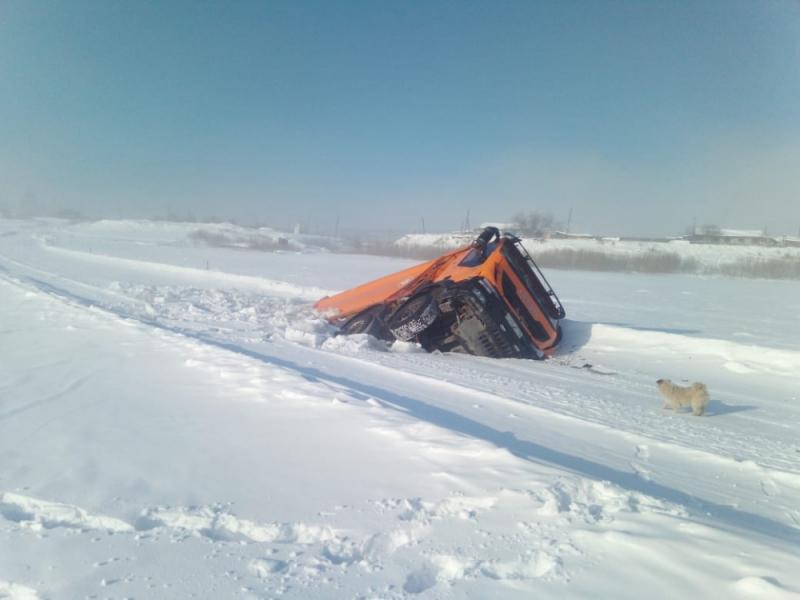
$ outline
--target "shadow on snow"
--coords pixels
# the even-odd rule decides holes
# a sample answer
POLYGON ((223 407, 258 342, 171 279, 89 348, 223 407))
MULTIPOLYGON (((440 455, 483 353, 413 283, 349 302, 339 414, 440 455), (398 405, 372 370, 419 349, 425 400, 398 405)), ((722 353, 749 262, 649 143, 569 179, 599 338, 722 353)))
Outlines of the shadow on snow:
MULTIPOLYGON (((161 323, 155 320, 129 314, 117 307, 103 305, 38 279, 16 276, 9 277, 32 285, 42 291, 74 302, 82 306, 101 308, 123 319, 135 321, 276 366, 296 372, 308 381, 346 388, 357 399, 379 398, 384 404, 416 418, 460 434, 483 440, 508 451, 521 459, 552 466, 595 480, 608 481, 625 489, 684 506, 702 518, 708 515, 724 528, 733 531, 745 529, 754 533, 793 543, 800 543, 800 529, 788 526, 772 519, 700 498, 674 488, 640 478, 637 474, 620 470, 580 457, 546 447, 531 440, 521 439, 511 432, 499 430, 459 414, 412 397, 351 379, 346 376, 327 373, 315 367, 301 365, 293 361, 212 338, 200 333, 161 323)), ((575 341, 591 334, 591 324, 573 321, 575 341)), ((753 407, 730 407, 716 402, 716 414, 723 414, 722 406, 729 412, 747 410, 753 407)))

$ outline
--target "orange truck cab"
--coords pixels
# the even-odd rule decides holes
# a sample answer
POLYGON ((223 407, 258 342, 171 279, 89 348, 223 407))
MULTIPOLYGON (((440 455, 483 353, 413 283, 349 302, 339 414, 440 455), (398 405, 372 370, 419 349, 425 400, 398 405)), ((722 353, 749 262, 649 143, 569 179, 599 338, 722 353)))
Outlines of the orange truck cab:
POLYGON ((345 334, 366 333, 385 340, 417 341, 427 350, 452 351, 499 358, 508 357, 543 358, 553 352, 561 338, 560 320, 565 317, 565 311, 554 291, 516 236, 508 233, 501 235, 497 228, 487 227, 471 244, 445 254, 438 258, 319 300, 314 306, 345 334))

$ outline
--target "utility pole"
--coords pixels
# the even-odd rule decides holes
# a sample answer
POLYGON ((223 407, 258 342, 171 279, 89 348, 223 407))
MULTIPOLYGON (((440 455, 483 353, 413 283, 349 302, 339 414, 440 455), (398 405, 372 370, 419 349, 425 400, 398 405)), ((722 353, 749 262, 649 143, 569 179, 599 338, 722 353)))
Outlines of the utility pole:
POLYGON ((570 207, 568 215, 567 223, 566 228, 566 233, 570 232, 571 221, 573 212, 573 207, 570 207))
POLYGON ((338 240, 338 234, 340 218, 338 214, 336 217, 334 232, 334 238, 338 240))
POLYGON ((424 215, 422 218, 421 216, 422 233, 424 234, 426 233, 425 222, 424 215))

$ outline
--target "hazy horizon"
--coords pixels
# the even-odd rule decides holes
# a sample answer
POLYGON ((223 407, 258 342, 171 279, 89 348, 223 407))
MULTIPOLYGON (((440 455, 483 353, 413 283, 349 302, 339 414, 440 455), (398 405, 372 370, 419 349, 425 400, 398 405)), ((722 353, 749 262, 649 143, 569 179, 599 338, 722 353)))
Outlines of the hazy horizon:
POLYGON ((767 229, 771 235, 799 235, 800 206, 800 4, 788 2, 606 3, 548 2, 377 4, 363 2, 241 3, 235 4, 5 1, 0 8, 0 210, 34 213, 78 212, 94 218, 216 217, 283 228, 299 223, 320 230, 344 229, 418 231, 445 231, 460 228, 469 212, 470 222, 508 221, 518 212, 548 212, 575 231, 612 235, 678 235, 694 223, 741 229, 767 229))

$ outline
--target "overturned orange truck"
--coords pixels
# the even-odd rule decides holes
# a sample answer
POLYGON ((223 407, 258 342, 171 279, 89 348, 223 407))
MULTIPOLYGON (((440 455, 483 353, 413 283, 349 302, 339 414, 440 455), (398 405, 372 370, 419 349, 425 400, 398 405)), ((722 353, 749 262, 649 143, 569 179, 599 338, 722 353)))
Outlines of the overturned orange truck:
POLYGON ((445 254, 438 258, 319 300, 314 306, 345 334, 366 333, 385 340, 417 341, 428 351, 458 352, 500 358, 511 357, 544 358, 553 352, 561 338, 560 320, 565 317, 565 310, 541 271, 516 236, 508 233, 502 235, 497 228, 487 227, 471 244, 445 254))

